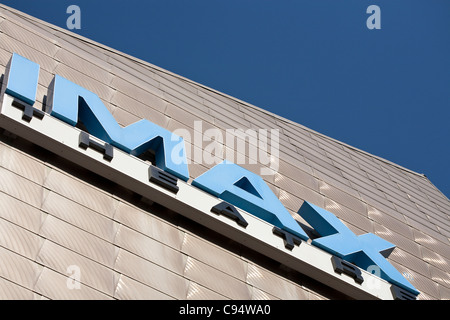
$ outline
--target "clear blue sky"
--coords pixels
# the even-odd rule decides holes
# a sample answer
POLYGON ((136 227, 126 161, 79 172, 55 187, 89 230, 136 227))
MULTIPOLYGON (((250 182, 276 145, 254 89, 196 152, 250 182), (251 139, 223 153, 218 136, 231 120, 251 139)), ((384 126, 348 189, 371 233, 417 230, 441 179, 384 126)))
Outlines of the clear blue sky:
POLYGON ((450 196, 450 5, 449 0, 262 0, 227 0, 87 1, 11 0, 2 3, 64 28, 68 17, 66 10, 69 5, 76 4, 81 8, 81 29, 74 32, 109 46, 285 117, 331 137, 426 175, 445 195, 450 196), (369 30, 366 25, 368 5, 378 5, 381 10, 381 29, 369 30))

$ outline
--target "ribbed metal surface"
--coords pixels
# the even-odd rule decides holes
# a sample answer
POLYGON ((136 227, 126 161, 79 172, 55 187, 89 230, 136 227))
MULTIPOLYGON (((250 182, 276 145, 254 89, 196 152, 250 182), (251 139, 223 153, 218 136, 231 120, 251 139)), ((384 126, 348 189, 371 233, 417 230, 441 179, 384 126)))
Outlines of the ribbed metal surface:
MULTIPOLYGON (((290 121, 149 64, 144 63, 98 44, 82 41, 75 35, 56 27, 52 28, 31 17, 26 18, 1 5, 0 10, 0 65, 4 68, 14 51, 39 64, 41 68, 36 106, 40 108, 54 73, 58 74, 98 94, 120 124, 126 126, 144 117, 170 130, 186 129, 194 136, 194 121, 202 121, 202 132, 216 127, 223 133, 227 129, 280 129, 280 158, 275 175, 262 177, 294 217, 304 223, 296 212, 305 200, 324 208, 335 214, 356 234, 372 232, 398 246, 388 259, 421 293, 419 299, 450 299, 450 245, 450 202, 423 176, 334 140, 290 121)), ((276 268, 266 268, 242 254, 222 248, 213 235, 205 239, 196 228, 178 225, 173 213, 162 213, 120 191, 115 195, 100 183, 95 186, 83 180, 83 174, 65 170, 56 163, 47 163, 25 147, 16 148, 14 142, 0 144, 0 298, 7 299, 294 299, 328 299, 323 290, 318 293, 314 284, 290 281, 276 268), (73 264, 81 269, 80 289, 69 289, 67 268, 73 264)), ((213 165, 192 163, 189 167, 191 178, 197 177, 213 165)), ((243 166, 257 173, 265 166, 249 164, 254 156, 249 157, 246 145, 243 166)), ((202 149, 188 141, 190 160, 202 149)), ((234 157, 244 154, 243 150, 231 150, 234 157)))
POLYGON ((297 285, 292 284, 288 281, 279 281, 279 276, 275 275, 270 272, 250 263, 248 267, 247 281, 255 287, 277 297, 281 299, 294 300, 303 300, 307 299, 307 293, 302 288, 297 285))
POLYGON ((95 93, 108 105, 113 95, 114 90, 102 83, 82 73, 77 69, 76 65, 67 66, 67 64, 59 63, 53 72, 85 88, 90 88, 90 92, 91 91, 95 93))
POLYGON ((27 289, 20 286, 15 283, 0 277, 0 299, 5 300, 30 300, 39 299, 39 296, 30 290, 27 289))
POLYGON ((144 259, 152 262, 177 274, 182 274, 186 263, 186 256, 178 251, 165 245, 165 244, 154 240, 136 231, 125 226, 121 225, 115 236, 114 243, 115 245, 132 253, 144 259))
POLYGON ((35 259, 44 241, 44 239, 33 233, 4 219, 0 219, 0 246, 17 253, 31 260, 35 259))
POLYGON ((73 281, 67 278, 67 276, 56 272, 48 268, 44 268, 35 285, 35 290, 41 293, 45 296, 51 299, 60 299, 73 300, 77 299, 94 300, 111 300, 112 298, 82 283, 81 282, 79 288, 74 286, 77 284, 75 282, 73 289, 68 289, 68 281, 73 281))
POLYGON ((116 222, 94 211, 53 192, 49 192, 42 206, 42 210, 58 218, 92 234, 93 234, 100 238, 109 242, 113 242, 119 226, 116 222))
MULTIPOLYGON (((97 262, 47 239, 40 249, 39 255, 36 260, 38 262, 59 273, 66 276, 71 276, 75 274, 75 268, 78 268, 80 277, 79 282, 95 289, 109 296, 113 296, 116 286, 116 275, 113 270, 97 262)), ((71 289, 66 286, 66 290, 71 289)))
POLYGON ((188 278, 226 297, 233 299, 247 300, 251 298, 250 287, 246 283, 224 273, 208 265, 193 258, 188 257, 184 274, 188 278))
POLYGON ((0 192, 0 217, 15 224, 33 232, 38 233, 40 229, 41 225, 47 215, 38 209, 7 194, 0 192))
POLYGON ((98 212, 108 217, 112 217, 114 213, 117 201, 99 190, 83 182, 76 180, 68 175, 62 173, 55 170, 52 170, 48 175, 45 181, 44 186, 50 190, 86 207, 98 212))
POLYGON ((149 213, 121 202, 118 206, 114 216, 114 220, 148 237, 180 251, 184 237, 184 233, 175 226, 158 219, 150 215, 149 213))
POLYGON ((41 206, 42 201, 44 192, 43 187, 6 169, 0 167, 0 176, 2 177, 0 180, 0 191, 10 195, 20 200, 37 208, 41 206))
POLYGON ((59 48, 56 41, 48 38, 44 36, 34 33, 33 30, 28 28, 23 25, 16 22, 12 22, 11 20, 7 20, 1 25, 4 32, 14 39, 15 39, 49 56, 50 57, 54 57, 59 48))
POLYGON ((227 298, 223 296, 194 282, 190 281, 189 287, 186 299, 191 300, 226 300, 227 298))
POLYGON ((49 214, 42 226, 41 231, 42 236, 52 241, 60 244, 76 252, 102 264, 109 267, 113 267, 117 256, 119 249, 112 244, 88 232, 78 228, 72 225, 50 215, 49 214))
POLYGON ((135 280, 124 275, 121 275, 117 285, 114 297, 118 299, 125 300, 173 300, 174 298, 164 293, 142 283, 135 280))
POLYGON ((4 278, 8 280, 28 289, 33 290, 35 284, 43 269, 42 266, 14 252, 4 248, 0 246, 0 277, 4 278))
POLYGON ((119 272, 127 275, 135 280, 143 283, 176 299, 186 299, 188 287, 190 282, 180 275, 142 258, 123 249, 120 249, 115 265, 115 269, 119 272))
POLYGON ((39 64, 40 64, 41 68, 49 72, 53 72, 58 64, 58 62, 51 57, 34 48, 16 40, 7 34, 2 32, 0 35, 0 47, 7 51, 11 53, 15 52, 39 64))
POLYGON ((189 256, 194 258, 207 264, 242 281, 245 281, 247 270, 247 264, 239 257, 200 239, 189 234, 186 234, 183 242, 182 251, 189 256))
MULTIPOLYGON (((76 66, 77 71, 94 79, 108 86, 110 85, 114 77, 111 73, 109 69, 106 70, 89 61, 88 61, 65 49, 62 49, 57 51, 55 55, 55 59, 68 66, 76 66)), ((107 66, 106 64, 103 66, 107 66)))

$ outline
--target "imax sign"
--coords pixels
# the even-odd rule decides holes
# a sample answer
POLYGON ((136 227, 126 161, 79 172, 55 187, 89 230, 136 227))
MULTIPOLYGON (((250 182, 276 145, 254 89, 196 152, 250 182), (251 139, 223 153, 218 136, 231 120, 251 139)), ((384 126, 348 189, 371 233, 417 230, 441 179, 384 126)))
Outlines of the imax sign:
POLYGON ((193 219, 227 233, 254 248, 259 249, 262 242, 268 242, 267 254, 276 255, 283 250, 280 260, 301 271, 319 276, 330 275, 327 270, 331 267, 335 274, 351 278, 355 287, 367 286, 365 279, 373 273, 393 285, 391 289, 394 296, 414 297, 420 293, 385 258, 394 249, 394 245, 372 233, 357 236, 330 212, 305 201, 297 213, 316 230, 319 236, 312 239, 290 214, 260 176, 226 160, 218 164, 188 184, 189 175, 183 138, 145 119, 124 127, 120 126, 96 94, 58 75, 55 76, 50 86, 45 113, 32 107, 36 99, 40 65, 14 53, 7 67, 3 87, 4 92, 1 115, 2 126, 9 129, 18 130, 17 121, 21 121, 25 136, 53 151, 62 153, 63 147, 58 145, 69 144, 69 133, 73 131, 77 141, 70 151, 75 157, 69 156, 69 152, 64 151, 67 157, 75 162, 80 152, 100 152, 103 157, 98 167, 94 161, 86 165, 111 179, 123 178, 124 184, 150 198, 165 195, 161 199, 178 212, 195 207, 205 215, 191 215, 193 219), (155 166, 146 164, 131 156, 139 156, 149 150, 155 154, 155 166), (284 248, 273 250, 273 236, 283 238, 284 248), (147 166, 147 182, 137 170, 137 166, 147 166), (266 226, 271 226, 270 234, 261 234, 261 230, 268 230, 266 226), (85 131, 73 128, 82 122, 85 131), (44 139, 53 139, 59 143, 45 143, 44 139), (325 262, 318 266, 321 257, 328 257, 325 262), (218 225, 216 215, 223 219, 218 225), (285 257, 296 257, 292 261, 285 257), (106 170, 114 170, 114 175, 106 170), (246 236, 253 236, 251 241, 246 236), (61 138, 67 133, 67 138, 61 138))

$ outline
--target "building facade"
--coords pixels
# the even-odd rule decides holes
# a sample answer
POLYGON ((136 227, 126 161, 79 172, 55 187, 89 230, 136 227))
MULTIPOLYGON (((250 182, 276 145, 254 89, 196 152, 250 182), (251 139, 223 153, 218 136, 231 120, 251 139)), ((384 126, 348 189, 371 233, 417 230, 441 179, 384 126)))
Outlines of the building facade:
POLYGON ((0 129, 0 299, 300 299, 450 299, 450 202, 425 176, 330 138, 291 121, 130 56, 0 4, 0 66, 2 78, 0 129), (328 243, 333 236, 343 244, 328 243), (143 136, 143 132, 152 132, 153 136, 143 136))

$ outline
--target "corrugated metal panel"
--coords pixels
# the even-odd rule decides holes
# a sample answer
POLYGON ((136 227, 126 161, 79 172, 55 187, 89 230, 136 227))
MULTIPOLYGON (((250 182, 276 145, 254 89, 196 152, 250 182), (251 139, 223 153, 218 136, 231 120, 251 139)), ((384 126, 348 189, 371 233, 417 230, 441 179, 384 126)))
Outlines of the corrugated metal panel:
POLYGON ((177 299, 185 299, 188 291, 189 281, 183 277, 129 252, 125 250, 121 249, 115 263, 114 269, 123 274, 131 278, 177 299))
POLYGON ((30 181, 10 171, 0 167, 0 176, 2 177, 0 180, 0 190, 20 200, 37 208, 40 208, 42 202, 43 196, 43 187, 30 181))
POLYGON ((188 289, 187 299, 190 300, 224 300, 228 299, 226 297, 204 287, 192 281, 191 281, 189 285, 189 291, 188 289))
POLYGON ((107 108, 114 92, 114 90, 103 83, 91 78, 75 69, 73 68, 77 68, 76 65, 71 65, 69 66, 60 62, 55 68, 54 73, 59 75, 85 88, 89 88, 89 92, 90 91, 98 95, 103 101, 103 102, 107 108))
POLYGON ((77 299, 90 300, 109 300, 113 297, 108 296, 81 283, 78 289, 75 282, 72 287, 69 283, 73 280, 68 277, 45 267, 35 285, 35 290, 39 293, 51 299, 58 299, 73 300, 77 299))
POLYGON ((79 181, 74 178, 55 170, 52 170, 48 175, 45 181, 44 186, 49 189, 80 204, 98 212, 108 217, 112 217, 116 207, 119 202, 106 194, 87 184, 79 181))
POLYGON ((400 216, 401 220, 396 219, 383 212, 376 209, 371 206, 368 206, 368 216, 369 218, 383 226, 389 226, 390 229, 399 234, 409 239, 414 240, 413 232, 412 232, 411 228, 407 225, 405 220, 404 220, 403 216, 400 216))
POLYGON ((250 290, 249 286, 245 283, 197 260, 190 257, 188 257, 184 274, 184 276, 220 294, 232 299, 236 299, 247 300, 251 298, 250 290))
POLYGON ((118 206, 113 219, 123 224, 132 229, 175 249, 179 250, 181 249, 184 237, 184 232, 181 231, 174 226, 160 220, 150 215, 152 212, 146 212, 121 202, 118 206))
POLYGON ((1 26, 1 30, 12 38, 17 40, 51 57, 55 55, 59 49, 57 42, 39 34, 32 32, 24 27, 24 26, 10 20, 6 20, 1 26))
POLYGON ((4 278, 10 281, 28 289, 33 291, 34 286, 43 269, 42 266, 20 255, 4 248, 0 246, 0 277, 4 278))
POLYGON ((43 184, 46 176, 50 170, 42 163, 26 155, 4 145, 0 145, 0 165, 5 168, 13 172, 38 184, 43 184))
POLYGON ((118 253, 118 249, 108 242, 94 235, 76 227, 50 215, 48 215, 41 228, 41 235, 48 239, 102 264, 109 267, 113 267, 118 253))
MULTIPOLYGON (((99 67, 95 64, 87 60, 76 55, 65 48, 58 51, 55 55, 55 59, 61 63, 69 66, 76 67, 76 70, 104 84, 110 86, 114 77, 110 72, 110 68, 105 69, 99 67)), ((107 64, 104 64, 104 68, 108 66, 107 64)))
POLYGON ((347 223, 352 225, 360 230, 357 234, 372 232, 374 228, 373 226, 373 222, 367 219, 367 213, 363 214, 359 213, 348 208, 332 200, 325 198, 325 206, 324 208, 335 215, 340 219, 347 222, 347 223))
POLYGON ((186 263, 186 256, 173 248, 167 246, 163 243, 157 241, 121 224, 114 240, 115 245, 130 252, 176 273, 182 274, 186 263))
POLYGON ((115 298, 123 300, 174 300, 174 298, 165 294, 164 293, 144 284, 126 276, 122 274, 119 279, 114 296, 115 298))
POLYGON ((240 280, 245 281, 247 272, 247 264, 238 257, 201 239, 200 239, 189 234, 186 234, 183 242, 182 251, 188 255, 198 260, 230 275, 240 280))
POLYGON ((17 53, 34 62, 39 64, 41 68, 49 72, 53 72, 58 64, 54 59, 35 49, 22 43, 15 40, 5 33, 1 32, 0 35, 0 47, 12 54, 13 52, 17 53))
POLYGON ((20 286, 15 283, 0 277, 0 300, 30 300, 39 299, 39 296, 32 291, 20 286))
POLYGON ((163 127, 167 126, 169 118, 163 114, 166 107, 166 103, 162 100, 156 98, 151 101, 145 101, 145 104, 137 101, 117 91, 113 96, 111 102, 117 106, 122 108, 141 118, 145 118, 158 125, 163 127))
POLYGON ((11 222, 31 231, 35 233, 38 233, 42 223, 47 215, 43 213, 38 209, 33 207, 28 204, 2 192, 0 192, 0 217, 11 222))
POLYGON ((36 234, 31 232, 4 219, 0 219, 0 246, 10 250, 19 254, 31 260, 35 259, 44 241, 45 240, 36 234))
POLYGON ((53 192, 50 192, 47 196, 42 206, 42 210, 56 217, 93 234, 109 242, 113 242, 119 225, 112 220, 94 211, 53 192))
POLYGON ((76 271, 80 277, 79 282, 112 297, 116 287, 116 276, 113 270, 104 266, 99 263, 94 261, 49 240, 46 240, 42 247, 36 260, 36 261, 54 271, 66 276, 74 276, 76 271))
POLYGON ((294 285, 291 281, 286 280, 281 277, 261 268, 253 264, 249 264, 247 281, 252 285, 257 288, 274 296, 282 299, 291 300, 303 300, 307 299, 307 295, 306 291, 302 289, 300 285, 294 285))

